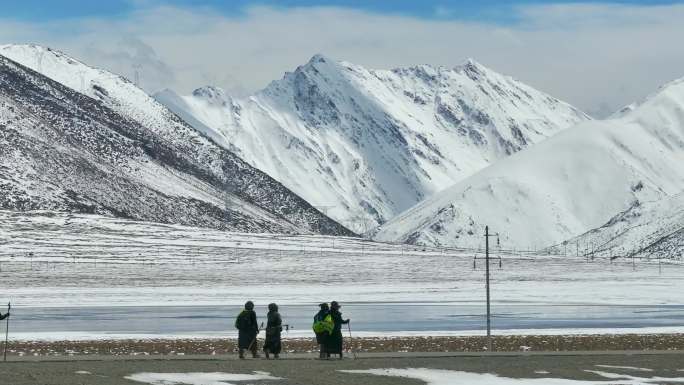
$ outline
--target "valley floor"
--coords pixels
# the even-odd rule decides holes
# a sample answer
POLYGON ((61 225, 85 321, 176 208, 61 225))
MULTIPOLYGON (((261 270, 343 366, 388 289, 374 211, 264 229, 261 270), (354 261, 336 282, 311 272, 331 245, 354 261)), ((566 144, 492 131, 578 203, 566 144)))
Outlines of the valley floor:
MULTIPOLYGON (((0 211, 0 303, 13 302, 12 330, 14 339, 173 338, 231 336, 233 319, 241 304, 250 299, 256 303, 259 316, 263 318, 265 304, 277 302, 294 325, 293 336, 306 337, 318 303, 333 300, 342 302, 344 315, 353 318, 354 332, 360 336, 425 335, 482 335, 484 324, 484 256, 482 250, 440 249, 376 243, 350 238, 237 234, 195 228, 139 222, 93 216, 44 213, 23 214, 0 211)), ((684 330, 684 265, 679 261, 593 259, 575 255, 541 255, 528 251, 493 250, 491 263, 493 328, 498 334, 641 333, 670 333, 684 330)))

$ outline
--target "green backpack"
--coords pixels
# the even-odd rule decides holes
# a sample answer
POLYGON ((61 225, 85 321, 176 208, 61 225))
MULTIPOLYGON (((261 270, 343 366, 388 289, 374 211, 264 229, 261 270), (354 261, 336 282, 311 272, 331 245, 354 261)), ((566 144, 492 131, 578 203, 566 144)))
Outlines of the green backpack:
POLYGON ((316 334, 320 334, 325 332, 332 333, 334 327, 334 323, 330 314, 328 314, 322 319, 317 318, 319 317, 314 317, 313 330, 316 334))

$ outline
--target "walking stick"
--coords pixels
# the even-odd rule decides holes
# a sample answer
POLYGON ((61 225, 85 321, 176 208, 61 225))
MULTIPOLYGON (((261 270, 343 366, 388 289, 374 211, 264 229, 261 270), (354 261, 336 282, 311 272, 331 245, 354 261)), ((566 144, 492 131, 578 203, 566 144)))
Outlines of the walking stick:
POLYGON ((8 308, 7 312, 8 312, 7 316, 6 327, 6 337, 4 346, 4 350, 3 361, 6 361, 7 353, 8 338, 9 322, 11 306, 11 303, 8 303, 8 308))
POLYGON ((350 326, 350 321, 348 324, 347 322, 349 334, 350 340, 350 349, 355 360, 357 359, 357 355, 354 349, 353 344, 353 339, 350 326))
POLYGON ((257 342, 257 340, 258 336, 261 331, 261 329, 263 329, 264 324, 262 321, 260 328, 258 325, 257 333, 252 341, 249 346, 249 350, 252 352, 255 352, 253 351, 258 350, 258 344, 256 347, 254 346, 257 342), (251 350, 254 348, 256 350, 251 350))

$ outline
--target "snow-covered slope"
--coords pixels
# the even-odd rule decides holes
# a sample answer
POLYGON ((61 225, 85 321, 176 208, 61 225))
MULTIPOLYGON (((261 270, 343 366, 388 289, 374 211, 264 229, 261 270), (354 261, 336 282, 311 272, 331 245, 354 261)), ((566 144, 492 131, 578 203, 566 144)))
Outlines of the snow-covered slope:
POLYGON ((507 77, 496 73, 471 60, 456 68, 437 68, 425 65, 391 70, 368 70, 360 66, 316 55, 308 62, 256 94, 244 99, 234 99, 215 87, 200 88, 189 96, 179 96, 171 91, 160 92, 156 97, 185 120, 243 158, 247 162, 277 179, 311 203, 326 210, 331 217, 363 233, 424 199, 500 159, 548 137, 588 117, 569 105, 507 77))
POLYGON ((570 250, 568 254, 591 254, 595 257, 629 258, 633 255, 639 258, 667 258, 680 259, 684 258, 684 192, 674 196, 652 202, 647 202, 636 204, 613 218, 607 223, 582 235, 555 246, 556 251, 563 250, 570 250))
POLYGON ((488 168, 442 192, 400 215, 381 228, 375 237, 380 240, 405 241, 413 243, 481 246, 484 241, 482 235, 485 224, 503 236, 502 243, 510 247, 538 247, 552 245, 600 226, 638 202, 658 200, 684 191, 684 78, 667 85, 622 117, 610 120, 583 123, 488 168))
POLYGON ((87 66, 58 52, 34 46, 0 46, 0 208, 20 210, 49 209, 98 213, 131 218, 253 232, 350 234, 348 230, 325 216, 282 185, 209 140, 125 79, 87 66), (9 56, 43 71, 47 77, 2 56, 9 56))

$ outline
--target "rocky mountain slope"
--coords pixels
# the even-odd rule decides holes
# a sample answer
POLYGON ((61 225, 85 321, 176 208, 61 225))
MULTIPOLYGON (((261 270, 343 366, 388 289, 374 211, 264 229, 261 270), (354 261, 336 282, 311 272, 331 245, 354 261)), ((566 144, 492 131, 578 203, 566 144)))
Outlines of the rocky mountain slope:
POLYGON ((501 234, 504 247, 538 248, 555 244, 603 225, 618 214, 643 203, 671 197, 684 191, 684 80, 680 79, 665 86, 633 109, 614 119, 583 123, 491 166, 443 191, 393 219, 379 230, 375 239, 389 241, 407 241, 412 243, 469 246, 482 246, 484 242, 482 235, 485 224, 501 234))
POLYGON ((233 151, 253 166, 267 173, 340 222, 360 232, 368 231, 426 198, 496 161, 543 140, 576 123, 587 120, 587 116, 569 105, 506 76, 501 75, 471 60, 455 68, 434 67, 425 65, 391 70, 369 70, 357 65, 316 55, 307 63, 248 98, 234 99, 216 87, 199 88, 190 96, 180 96, 168 90, 157 94, 157 99, 221 145, 233 151))
POLYGON ((327 217, 279 183, 205 137, 125 79, 85 65, 61 53, 36 46, 2 46, 0 52, 0 87, 0 208, 16 210, 43 209, 104 214, 120 217, 251 232, 317 233, 341 235, 351 234, 347 229, 327 217), (9 56, 42 72, 35 72, 5 57, 9 56))
POLYGON ((633 256, 639 258, 665 258, 680 259, 684 258, 684 192, 674 196, 652 202, 645 202, 636 204, 613 218, 604 225, 553 247, 557 251, 562 251, 571 254, 592 255, 599 258, 629 258, 633 256))

